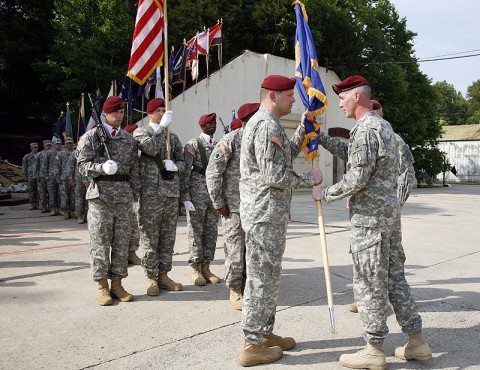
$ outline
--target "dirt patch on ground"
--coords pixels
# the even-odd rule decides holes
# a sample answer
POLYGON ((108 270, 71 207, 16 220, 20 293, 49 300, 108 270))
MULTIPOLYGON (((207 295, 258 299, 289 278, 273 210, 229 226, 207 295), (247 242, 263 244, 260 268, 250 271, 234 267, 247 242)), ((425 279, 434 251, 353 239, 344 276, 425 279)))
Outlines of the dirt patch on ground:
POLYGON ((1 182, 5 188, 13 184, 18 183, 24 183, 25 181, 22 175, 21 167, 12 164, 1 160, 0 163, 0 184, 1 182))

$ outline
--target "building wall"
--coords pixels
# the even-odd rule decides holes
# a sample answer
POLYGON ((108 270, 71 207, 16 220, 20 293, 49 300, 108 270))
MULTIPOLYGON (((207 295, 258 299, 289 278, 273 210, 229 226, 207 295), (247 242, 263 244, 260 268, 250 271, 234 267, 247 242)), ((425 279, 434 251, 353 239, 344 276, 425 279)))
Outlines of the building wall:
MULTIPOLYGON (((454 182, 480 182, 480 141, 446 141, 438 143, 438 148, 442 151, 446 153, 446 157, 451 165, 455 167, 457 172, 456 176, 449 172, 446 173, 445 181, 454 182)), ((442 174, 438 174, 437 179, 442 182, 442 174)))
MULTIPOLYGON (((266 76, 272 74, 279 74, 294 77, 295 61, 267 54, 261 54, 247 51, 205 79, 200 81, 170 101, 174 119, 170 129, 177 134, 183 144, 192 138, 198 136, 201 131, 198 125, 198 120, 200 116, 207 113, 216 112, 226 125, 230 125, 233 109, 237 110, 242 104, 249 102, 258 102, 261 83, 266 76)), ((338 107, 339 100, 337 95, 332 91, 331 85, 341 81, 335 73, 321 68, 320 75, 326 91, 328 102, 328 108, 325 114, 320 117, 321 129, 325 131, 332 127, 340 127, 351 129, 356 122, 352 119, 347 119, 344 114, 338 107)), ((302 114, 305 110, 297 91, 295 89, 295 97, 296 101, 290 114, 282 118, 282 124, 290 138, 299 123, 302 114)), ((318 161, 319 167, 324 172, 324 185, 331 185, 333 177, 333 159, 331 154, 321 148, 318 161)), ((312 165, 303 161, 303 153, 295 160, 294 169, 299 172, 307 172, 311 170, 312 165)), ((218 140, 224 135, 223 128, 217 118, 217 131, 214 136, 218 140)))

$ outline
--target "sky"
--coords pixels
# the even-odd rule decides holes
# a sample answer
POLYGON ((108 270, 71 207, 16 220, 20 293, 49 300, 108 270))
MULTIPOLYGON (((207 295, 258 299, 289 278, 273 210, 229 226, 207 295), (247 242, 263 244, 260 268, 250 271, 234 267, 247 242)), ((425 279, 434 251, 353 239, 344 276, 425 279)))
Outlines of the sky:
POLYGON ((446 81, 465 97, 469 85, 480 79, 480 0, 390 0, 401 18, 405 17, 407 21, 407 29, 418 34, 414 39, 415 55, 417 59, 441 56, 446 57, 455 57, 466 55, 477 54, 477 56, 471 57, 419 63, 420 70, 428 76, 433 82, 446 81))

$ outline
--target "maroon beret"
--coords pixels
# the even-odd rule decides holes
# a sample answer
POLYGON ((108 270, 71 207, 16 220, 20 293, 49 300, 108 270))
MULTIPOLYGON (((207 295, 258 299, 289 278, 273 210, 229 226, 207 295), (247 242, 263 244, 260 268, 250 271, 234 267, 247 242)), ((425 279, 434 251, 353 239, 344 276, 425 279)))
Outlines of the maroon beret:
POLYGON ((347 91, 363 85, 368 85, 370 86, 369 82, 363 77, 358 75, 353 75, 355 76, 350 76, 343 80, 341 83, 337 84, 333 84, 332 87, 334 91, 337 95, 344 91, 347 91))
POLYGON ((239 118, 235 118, 230 124, 230 127, 231 131, 235 130, 241 127, 242 126, 242 122, 239 118))
POLYGON ((165 100, 161 98, 156 98, 149 101, 146 108, 147 113, 150 114, 156 109, 160 107, 165 107, 165 100))
POLYGON ((106 113, 110 113, 123 109, 125 103, 120 97, 116 96, 111 96, 106 99, 106 100, 103 106, 103 111, 106 113))
POLYGON ((268 75, 263 81, 261 85, 261 87, 269 90, 276 91, 283 91, 293 89, 296 83, 294 78, 289 78, 285 76, 279 75, 268 75))
POLYGON ((216 120, 216 113, 209 113, 211 114, 206 114, 201 116, 199 120, 199 125, 202 126, 210 122, 212 122, 216 120))
POLYGON ((128 125, 127 124, 124 128, 124 132, 125 131, 131 134, 137 128, 138 128, 137 124, 133 123, 132 123, 128 125))
POLYGON ((258 103, 246 103, 239 108, 237 114, 239 119, 243 121, 244 121, 258 111, 260 104, 258 103))
POLYGON ((378 109, 382 108, 382 106, 380 102, 376 100, 372 99, 371 101, 372 105, 372 109, 374 110, 378 110, 378 109))

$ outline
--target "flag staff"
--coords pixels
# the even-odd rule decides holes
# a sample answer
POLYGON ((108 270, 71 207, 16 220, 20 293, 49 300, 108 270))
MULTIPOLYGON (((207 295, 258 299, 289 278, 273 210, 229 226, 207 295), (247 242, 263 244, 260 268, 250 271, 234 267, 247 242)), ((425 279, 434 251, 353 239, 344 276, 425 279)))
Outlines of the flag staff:
MULTIPOLYGON (((330 275, 330 268, 329 264, 327 247, 326 238, 325 226, 324 222, 322 204, 321 199, 316 201, 317 210, 318 222, 321 245, 322 256, 324 268, 325 281, 327 294, 327 304, 328 302, 330 320, 332 332, 335 332, 335 319, 333 299, 332 289, 330 275)), ((318 163, 317 158, 312 160, 312 165, 313 169, 318 169, 318 163)))
MULTIPOLYGON (((169 74, 168 61, 168 29, 167 6, 167 0, 164 0, 164 6, 163 10, 164 16, 164 48, 163 57, 164 71, 165 89, 165 93, 164 95, 165 99, 165 107, 166 111, 170 110, 169 82, 168 79, 169 74)), ((166 159, 170 160, 170 128, 169 125, 166 129, 166 159)))
MULTIPOLYGON (((305 7, 300 1, 296 0, 294 2, 297 23, 295 39, 295 56, 296 66, 295 75, 297 88, 303 103, 307 110, 305 123, 306 136, 302 148, 306 154, 305 160, 311 159, 313 168, 318 170, 318 138, 320 131, 320 127, 314 118, 327 111, 327 97, 320 77, 315 46, 311 32, 305 7)), ((332 290, 330 276, 330 270, 327 250, 325 229, 323 215, 322 205, 321 201, 316 201, 320 236, 328 304, 329 310, 329 314, 332 332, 335 332, 335 321, 332 290)))

